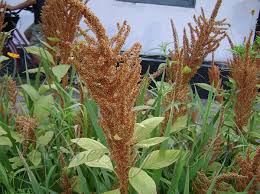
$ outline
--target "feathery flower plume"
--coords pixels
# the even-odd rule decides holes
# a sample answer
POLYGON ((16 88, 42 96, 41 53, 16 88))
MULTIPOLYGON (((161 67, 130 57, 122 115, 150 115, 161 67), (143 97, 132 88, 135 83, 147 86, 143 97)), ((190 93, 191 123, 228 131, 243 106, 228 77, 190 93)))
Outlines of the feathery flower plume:
POLYGON ((47 39, 50 38, 57 38, 56 41, 49 40, 51 45, 56 44, 59 50, 58 54, 59 54, 62 64, 68 64, 68 60, 70 56, 71 52, 71 46, 75 38, 76 33, 81 17, 81 13, 70 2, 70 0, 47 0, 43 7, 41 16, 43 28, 44 33, 47 39))
POLYGON ((25 154, 27 151, 29 146, 29 142, 33 142, 32 143, 35 148, 36 144, 36 139, 35 130, 38 125, 38 123, 36 119, 31 117, 22 116, 18 116, 16 119, 16 123, 15 125, 16 131, 22 135, 24 139, 23 144, 22 142, 23 148, 23 153, 25 154))
POLYGON ((260 147, 257 147, 256 153, 253 159, 250 159, 251 150, 252 149, 248 148, 246 158, 238 157, 237 159, 237 163, 239 167, 240 171, 240 174, 236 173, 229 173, 221 175, 217 180, 216 185, 217 189, 223 182, 224 181, 235 180, 235 185, 234 185, 237 192, 242 192, 246 189, 248 185, 252 180, 254 178, 255 178, 252 185, 249 189, 248 194, 256 194, 257 191, 259 191, 260 175, 260 147))
POLYGON ((78 1, 74 0, 74 3, 85 18, 85 22, 96 37, 92 36, 82 30, 81 33, 86 41, 82 42, 78 42, 73 51, 74 63, 80 75, 85 81, 90 94, 99 106, 101 115, 100 124, 105 134, 112 158, 115 162, 116 166, 116 171, 119 181, 121 194, 128 194, 128 174, 130 169, 134 162, 134 155, 131 147, 134 129, 135 119, 136 116, 133 107, 139 92, 139 87, 141 67, 139 55, 141 48, 140 44, 136 43, 128 50, 121 54, 120 52, 130 32, 130 27, 125 21, 122 25, 118 24, 118 33, 111 38, 108 37, 104 28, 97 17, 88 8, 78 1))
POLYGON ((10 107, 10 111, 12 115, 14 115, 16 111, 16 101, 18 93, 17 89, 16 88, 16 84, 14 80, 10 78, 7 81, 8 98, 9 99, 10 107))
POLYGON ((234 54, 232 60, 228 61, 228 64, 231 69, 231 76, 234 80, 236 84, 237 92, 236 97, 236 101, 234 107, 235 117, 236 127, 237 125, 236 131, 238 135, 240 132, 245 133, 243 127, 247 124, 250 117, 252 113, 252 104, 256 98, 258 91, 257 86, 258 80, 257 75, 258 69, 256 60, 256 56, 250 52, 250 43, 253 35, 252 31, 249 37, 245 43, 245 51, 244 55, 234 54))
MULTIPOLYGON (((186 113, 186 103, 189 91, 189 83, 191 79, 197 72, 197 71, 201 66, 204 60, 207 55, 213 52, 218 48, 221 41, 225 38, 228 25, 225 19, 218 21, 216 18, 222 2, 222 0, 218 0, 209 19, 207 19, 204 13, 204 9, 201 9, 201 15, 196 18, 195 14, 193 18, 196 25, 194 27, 190 22, 188 25, 190 33, 190 40, 188 37, 186 29, 184 29, 183 34, 183 46, 181 49, 178 42, 178 37, 176 29, 172 20, 171 19, 171 24, 173 33, 174 43, 174 51, 170 55, 173 62, 171 66, 167 68, 166 73, 167 78, 169 82, 173 84, 173 88, 166 98, 167 104, 172 101, 180 103, 179 110, 174 110, 174 114, 173 122, 179 117, 186 113)), ((164 118, 167 123, 169 115, 169 110, 164 118)))
POLYGON ((71 182, 68 176, 67 170, 67 166, 65 161, 64 156, 65 155, 61 154, 59 159, 62 170, 61 175, 61 179, 60 184, 63 190, 64 191, 60 194, 72 194, 73 192, 73 190, 71 182))
POLYGON ((210 69, 208 71, 209 79, 212 86, 217 90, 216 99, 217 102, 222 103, 223 101, 223 96, 221 96, 221 92, 223 91, 222 82, 222 78, 221 80, 219 68, 215 65, 214 59, 214 55, 213 53, 212 65, 210 69))

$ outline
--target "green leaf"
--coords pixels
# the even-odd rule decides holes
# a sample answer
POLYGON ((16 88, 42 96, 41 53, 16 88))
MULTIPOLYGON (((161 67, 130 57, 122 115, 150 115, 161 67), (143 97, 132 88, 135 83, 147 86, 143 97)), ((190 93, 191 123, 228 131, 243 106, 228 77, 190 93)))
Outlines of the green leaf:
POLYGON ((29 95, 32 100, 33 102, 34 100, 34 102, 38 100, 40 96, 39 94, 35 89, 35 88, 28 84, 23 84, 25 85, 21 85, 21 88, 29 95))
POLYGON ((61 40, 59 38, 55 37, 47 37, 48 40, 55 43, 61 42, 61 40))
POLYGON ((172 127, 171 128, 171 132, 178 132, 182 130, 182 129, 186 127, 188 119, 188 116, 186 115, 179 117, 174 123, 172 127))
POLYGON ((178 159, 180 151, 178 150, 157 150, 152 152, 151 152, 146 158, 141 166, 145 169, 160 169, 168 166, 174 163, 178 159))
POLYGON ((102 193, 103 194, 120 194, 120 190, 119 189, 115 189, 117 190, 114 190, 102 193))
POLYGON ((11 131, 10 133, 12 138, 18 143, 22 143, 24 139, 23 137, 24 136, 14 131, 11 131))
POLYGON ((164 119, 164 117, 154 117, 145 120, 140 123, 136 123, 135 127, 134 136, 135 140, 138 142, 142 140, 147 139, 149 138, 151 133, 164 119))
POLYGON ((8 133, 0 126, 0 136, 5 135, 8 133))
POLYGON ((195 85, 201 88, 210 92, 217 93, 217 91, 215 87, 211 85, 204 83, 196 83, 195 85))
POLYGON ((7 146, 12 147, 12 143, 8 137, 1 136, 0 139, 0 146, 7 146))
POLYGON ((53 75, 54 74, 58 80, 58 82, 60 82, 62 78, 66 75, 70 67, 70 65, 59 65, 52 68, 53 75))
POLYGON ((23 73, 27 73, 25 72, 33 74, 35 73, 38 73, 40 70, 41 73, 45 73, 43 66, 42 68, 41 66, 39 70, 39 68, 28 69, 28 70, 23 72, 23 73))
POLYGON ((107 169, 113 171, 113 167, 112 163, 110 159, 107 155, 103 155, 102 157, 96 160, 91 161, 83 163, 87 166, 91 167, 102 168, 107 169))
POLYGON ((35 150, 31 151, 28 155, 29 160, 30 160, 34 166, 38 166, 41 162, 42 158, 41 157, 41 153, 39 151, 35 150))
POLYGON ((57 88, 55 84, 52 84, 48 85, 41 85, 39 89, 39 93, 42 94, 46 93, 47 91, 51 89, 56 90, 57 90, 57 88))
POLYGON ((182 71, 183 74, 189 74, 193 71, 192 70, 189 66, 185 66, 182 71))
POLYGON ((54 60, 51 54, 45 49, 41 47, 34 46, 30 46, 25 48, 28 53, 33 54, 37 56, 42 57, 40 58, 47 62, 51 62, 49 63, 55 64, 54 60))
POLYGON ((54 132, 53 131, 49 131, 47 132, 43 135, 38 138, 37 143, 40 145, 44 146, 48 145, 52 138, 53 138, 54 132))
POLYGON ((81 152, 75 156, 72 160, 69 165, 69 168, 75 167, 85 163, 88 162, 90 162, 95 161, 99 159, 105 154, 104 151, 100 150, 87 150, 89 151, 85 151, 81 152))
POLYGON ((103 150, 103 151, 108 153, 108 150, 104 145, 97 141, 89 138, 78 138, 76 139, 72 139, 71 142, 75 143, 82 148, 86 150, 103 150))
POLYGON ((2 55, 1 57, 0 55, 0 63, 4 61, 9 60, 9 58, 7 57, 2 55))
POLYGON ((153 138, 152 138, 141 141, 135 145, 136 147, 141 148, 148 148, 152 146, 157 145, 170 138, 166 137, 155 137, 153 138))
POLYGON ((12 168, 13 169, 17 169, 19 167, 23 166, 23 164, 20 158, 21 157, 16 156, 16 157, 11 158, 10 157, 9 162, 13 164, 11 164, 12 168))
POLYGON ((52 107, 54 103, 54 99, 53 99, 52 95, 47 95, 49 96, 40 96, 38 100, 35 102, 34 107, 34 116, 40 121, 44 120, 45 119, 49 116, 51 107, 52 107))
POLYGON ((0 185, 4 185, 6 187, 7 191, 6 193, 15 194, 15 193, 12 186, 11 186, 8 175, 6 171, 6 169, 2 164, 0 161, 0 185))
POLYGON ((30 168, 28 164, 22 154, 19 150, 17 147, 17 149, 18 153, 20 158, 21 158, 21 162, 22 161, 24 166, 26 170, 31 184, 33 189, 33 192, 39 194, 43 194, 43 192, 40 185, 37 180, 30 168))
POLYGON ((139 194, 157 194, 156 187, 154 180, 144 171, 142 169, 133 167, 133 168, 130 169, 129 174, 129 181, 132 186, 136 191, 139 194))

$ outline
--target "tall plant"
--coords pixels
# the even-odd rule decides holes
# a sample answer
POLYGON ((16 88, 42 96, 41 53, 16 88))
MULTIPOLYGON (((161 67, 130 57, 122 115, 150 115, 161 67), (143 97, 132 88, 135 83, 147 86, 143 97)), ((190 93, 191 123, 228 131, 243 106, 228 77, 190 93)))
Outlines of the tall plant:
POLYGON ((81 33, 86 41, 84 42, 78 42, 73 52, 74 56, 74 62, 80 75, 85 81, 89 92, 99 106, 101 115, 100 124, 105 134, 109 149, 112 157, 116 165, 116 172, 119 179, 121 193, 124 194, 128 193, 128 176, 130 168, 134 162, 134 154, 131 146, 134 131, 135 117, 135 113, 133 107, 139 92, 140 73, 141 69, 139 56, 141 47, 140 43, 136 43, 129 49, 121 54, 120 52, 130 32, 130 27, 125 21, 122 25, 118 24, 118 33, 111 38, 108 37, 104 28, 98 18, 87 7, 75 0, 73 5, 76 5, 85 18, 85 22, 95 35, 95 37, 81 30, 81 33))

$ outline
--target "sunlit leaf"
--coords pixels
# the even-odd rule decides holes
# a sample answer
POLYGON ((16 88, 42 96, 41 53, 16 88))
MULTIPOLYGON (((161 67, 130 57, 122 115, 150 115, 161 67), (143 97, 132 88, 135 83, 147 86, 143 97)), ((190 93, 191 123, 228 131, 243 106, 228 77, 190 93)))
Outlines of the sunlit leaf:
POLYGON ((33 102, 34 100, 34 102, 37 101, 40 97, 40 96, 38 92, 35 88, 28 84, 23 84, 25 85, 21 85, 21 88, 29 95, 33 102))
POLYGON ((7 134, 7 133, 0 125, 0 136, 7 134))
POLYGON ((10 133, 12 138, 17 142, 20 143, 22 143, 24 139, 23 135, 20 134, 14 131, 11 131, 10 133))
POLYGON ((188 116, 186 115, 179 117, 174 123, 172 127, 171 128, 171 132, 178 132, 182 130, 182 129, 186 127, 188 119, 188 116))
POLYGON ((112 163, 110 159, 107 155, 103 155, 102 157, 96 160, 92 161, 85 162, 84 164, 90 167, 94 167, 107 169, 113 171, 113 167, 112 163))
POLYGON ((44 146, 48 145, 52 138, 53 138, 54 132, 53 131, 49 131, 47 132, 43 135, 38 138, 37 143, 40 145, 44 146))
POLYGON ((114 190, 102 193, 103 194, 120 194, 120 190, 119 189, 115 189, 117 190, 114 190))
POLYGON ((58 81, 59 82, 60 82, 62 78, 66 75, 70 67, 69 65, 59 65, 52 68, 52 70, 53 74, 55 75, 58 81))
POLYGON ((40 96, 38 100, 35 102, 34 107, 34 116, 40 120, 41 121, 47 118, 50 113, 50 111, 54 103, 54 100, 52 95, 47 95, 49 96, 40 96))
POLYGON ((91 162, 96 161, 99 159, 105 154, 103 150, 87 150, 89 151, 85 151, 81 152, 74 157, 71 162, 70 161, 69 168, 70 168, 78 166, 87 162, 91 162))
POLYGON ((54 64, 54 60, 51 54, 45 49, 41 47, 34 46, 30 46, 25 48, 28 53, 33 54, 37 56, 42 57, 40 58, 46 62, 49 62, 53 64, 54 64))
POLYGON ((156 194, 157 192, 156 190, 156 186, 154 181, 146 172, 139 168, 132 167, 130 170, 129 175, 129 181, 132 186, 136 191, 139 194, 156 194))
POLYGON ((164 120, 164 117, 154 117, 145 120, 140 123, 137 123, 135 126, 134 137, 137 142, 141 141, 142 140, 150 138, 150 135, 153 130, 164 120))
POLYGON ((204 83, 196 83, 195 85, 201 88, 210 92, 217 93, 217 91, 215 87, 211 85, 204 83))
POLYGON ((89 138, 78 138, 76 139, 72 139, 71 142, 75 143, 82 148, 86 150, 103 150, 104 152, 108 152, 108 150, 104 145, 97 141, 89 138))
POLYGON ((41 162, 42 158, 41 157, 41 153, 39 151, 35 150, 34 150, 28 154, 28 157, 30 161, 31 161, 34 166, 38 166, 41 162))
POLYGON ((143 140, 136 144, 135 146, 139 148, 147 148, 152 146, 157 145, 170 138, 166 137, 153 137, 155 138, 151 138, 149 139, 143 140))
POLYGON ((158 150, 151 152, 146 158, 141 166, 142 168, 147 169, 160 169, 168 166, 174 163, 178 159, 180 151, 178 150, 158 150))
POLYGON ((1 136, 0 139, 0 146, 7 146, 12 147, 12 143, 8 137, 1 136))

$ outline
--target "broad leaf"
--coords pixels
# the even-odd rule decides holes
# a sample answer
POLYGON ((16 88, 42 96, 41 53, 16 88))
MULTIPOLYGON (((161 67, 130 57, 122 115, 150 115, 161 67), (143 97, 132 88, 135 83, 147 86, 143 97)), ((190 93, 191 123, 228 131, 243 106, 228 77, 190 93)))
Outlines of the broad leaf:
POLYGON ((12 138, 17 142, 20 143, 22 143, 24 139, 23 135, 20 134, 14 131, 11 131, 10 133, 12 138))
POLYGON ((41 162, 42 158, 41 157, 41 153, 39 151, 35 150, 34 150, 28 154, 28 157, 30 161, 31 161, 34 166, 38 166, 41 162))
POLYGON ((217 91, 215 87, 211 85, 204 83, 196 83, 195 85, 201 88, 210 92, 217 93, 217 91))
POLYGON ((103 194, 120 194, 120 190, 119 189, 115 189, 117 190, 114 190, 102 193, 103 194))
POLYGON ((5 135, 8 133, 0 126, 0 136, 5 135))
POLYGON ((35 102, 34 107, 34 116, 40 121, 46 119, 50 113, 50 110, 54 103, 54 99, 53 99, 52 95, 47 95, 49 96, 40 96, 38 100, 35 102))
POLYGON ((29 70, 22 72, 25 73, 27 72, 28 73, 35 74, 33 73, 38 73, 40 70, 41 73, 45 73, 44 68, 42 67, 36 67, 38 68, 28 69, 29 70), (39 70, 39 68, 40 68, 40 69, 39 70))
POLYGON ((157 193, 156 188, 155 182, 154 181, 146 172, 141 169, 133 167, 133 168, 130 169, 129 176, 129 181, 132 186, 136 191, 139 194, 155 194, 157 193))
POLYGON ((164 120, 164 117, 154 117, 145 120, 140 123, 137 123, 135 127, 134 136, 136 141, 138 142, 142 140, 150 138, 150 135, 153 130, 164 120))
POLYGON ((141 167, 145 169, 160 169, 168 166, 174 163, 178 159, 180 151, 178 150, 158 150, 151 152, 146 158, 142 164, 141 167))
POLYGON ((47 132, 43 135, 38 138, 37 143, 40 145, 44 146, 48 145, 48 144, 51 140, 53 138, 54 132, 53 131, 49 131, 47 132))
POLYGON ((35 89, 35 88, 28 84, 23 84, 25 85, 21 85, 21 88, 29 95, 32 100, 33 102, 34 100, 34 102, 38 100, 40 96, 39 94, 35 89))
POLYGON ((7 146, 12 147, 12 143, 8 137, 1 136, 0 139, 0 146, 7 146))
POLYGON ((168 139, 168 137, 155 137, 153 138, 152 138, 141 141, 135 145, 136 147, 141 148, 147 148, 152 146, 157 145, 168 139))
POLYGON ((16 157, 11 158, 10 157, 9 162, 13 164, 11 164, 12 168, 13 169, 17 169, 19 167, 23 166, 23 164, 20 158, 21 157, 16 156, 16 157))
POLYGON ((90 167, 95 167, 107 169, 113 171, 113 167, 112 163, 110 159, 107 155, 103 155, 102 157, 98 159, 93 161, 85 162, 84 164, 90 167))
POLYGON ((2 55, 1 57, 0 55, 0 63, 4 61, 9 60, 9 58, 7 57, 2 55))
POLYGON ((188 116, 186 115, 179 117, 174 123, 172 127, 171 128, 171 132, 178 132, 182 130, 182 129, 186 127, 188 119, 188 116))
POLYGON ((104 152, 108 152, 108 150, 104 145, 97 141, 89 138, 78 138, 76 139, 72 139, 71 142, 75 143, 82 148, 86 150, 103 150, 104 152))
POLYGON ((31 54, 38 55, 36 56, 42 57, 40 58, 46 62, 49 62, 53 64, 54 64, 54 60, 52 56, 47 50, 42 48, 43 47, 31 46, 30 47, 26 47, 26 51, 31 54))
POLYGON ((62 78, 66 75, 70 67, 69 65, 59 65, 52 68, 52 70, 53 74, 55 75, 59 82, 60 82, 62 78))
POLYGON ((104 151, 100 150, 88 150, 90 151, 85 151, 81 152, 75 156, 72 160, 69 165, 69 168, 75 167, 85 163, 88 162, 90 162, 95 161, 99 159, 105 154, 104 151))

